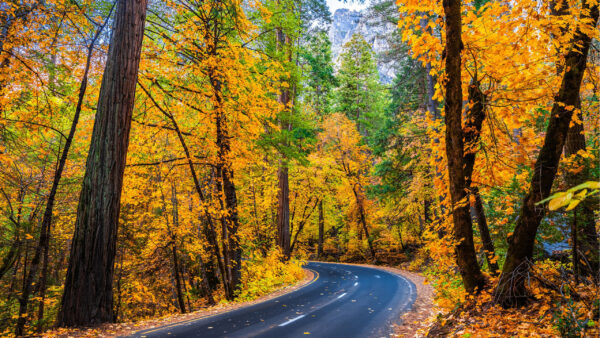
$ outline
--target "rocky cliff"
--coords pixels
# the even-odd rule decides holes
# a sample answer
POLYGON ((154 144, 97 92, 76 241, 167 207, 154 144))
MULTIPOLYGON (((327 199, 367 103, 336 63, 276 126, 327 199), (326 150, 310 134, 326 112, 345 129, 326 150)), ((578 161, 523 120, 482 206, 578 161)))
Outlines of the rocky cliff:
POLYGON ((396 28, 394 24, 387 22, 382 22, 369 13, 369 9, 362 11, 354 11, 347 9, 337 9, 333 15, 332 21, 329 30, 329 37, 332 43, 332 55, 337 68, 339 64, 338 57, 342 51, 343 45, 350 40, 353 34, 360 33, 371 46, 377 57, 377 65, 382 83, 390 83, 395 75, 397 62, 388 58, 383 57, 386 52, 390 50, 389 42, 392 34, 396 28))

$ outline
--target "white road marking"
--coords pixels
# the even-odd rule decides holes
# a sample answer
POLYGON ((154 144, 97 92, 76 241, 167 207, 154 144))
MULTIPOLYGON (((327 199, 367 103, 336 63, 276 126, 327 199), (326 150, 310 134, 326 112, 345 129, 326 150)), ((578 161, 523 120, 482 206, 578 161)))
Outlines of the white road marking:
POLYGON ((279 325, 281 327, 285 326, 304 317, 305 317, 305 315, 301 315, 297 317, 289 320, 279 325))
POLYGON ((381 278, 381 276, 379 275, 375 275, 375 278, 381 278))
POLYGON ((336 298, 339 299, 345 296, 347 293, 344 293, 340 295, 336 298))
POLYGON ((358 282, 356 282, 355 281, 354 286, 357 286, 358 284, 358 282))

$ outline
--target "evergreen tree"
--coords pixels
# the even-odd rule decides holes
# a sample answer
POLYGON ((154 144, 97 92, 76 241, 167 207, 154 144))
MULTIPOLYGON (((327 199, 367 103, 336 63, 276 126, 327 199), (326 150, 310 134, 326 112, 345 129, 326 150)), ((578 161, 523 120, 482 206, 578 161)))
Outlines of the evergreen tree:
POLYGON ((301 57, 308 67, 308 73, 306 76, 304 93, 305 98, 305 102, 313 107, 318 115, 323 116, 331 111, 332 90, 336 83, 332 61, 331 44, 326 31, 319 31, 308 39, 307 45, 302 52, 301 57))
POLYGON ((340 56, 341 60, 341 64, 338 76, 339 86, 337 90, 337 101, 336 110, 345 113, 348 117, 356 122, 359 132, 364 136, 368 136, 372 130, 377 128, 374 124, 377 117, 381 115, 384 105, 384 88, 379 82, 378 72, 376 67, 374 54, 370 46, 360 34, 354 34, 351 40, 344 45, 342 54, 340 56))

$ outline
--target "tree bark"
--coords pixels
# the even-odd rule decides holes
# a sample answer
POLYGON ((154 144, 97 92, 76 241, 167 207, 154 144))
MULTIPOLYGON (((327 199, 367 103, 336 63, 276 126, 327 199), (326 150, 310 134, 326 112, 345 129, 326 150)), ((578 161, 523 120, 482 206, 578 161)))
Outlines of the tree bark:
POLYGON ((308 219, 312 214, 317 206, 319 204, 320 200, 315 200, 315 202, 310 211, 308 210, 310 201, 310 199, 304 207, 300 221, 298 223, 298 228, 291 242, 290 248, 290 252, 293 252, 295 245, 297 242, 299 234, 301 233, 308 219), (309 211, 308 213, 307 215, 307 211, 309 211))
POLYGON ((45 208, 40 227, 40 236, 35 250, 30 269, 25 282, 23 292, 19 300, 19 316, 15 333, 18 336, 22 335, 27 318, 24 314, 26 314, 30 295, 31 294, 34 280, 38 271, 40 261, 43 254, 43 266, 39 290, 41 299, 38 312, 38 331, 41 331, 41 321, 43 317, 46 283, 48 259, 48 251, 50 239, 50 230, 54 205, 57 192, 67 160, 70 147, 73 141, 82 107, 83 101, 87 88, 88 76, 94 49, 96 41, 104 28, 104 24, 98 28, 87 49, 87 54, 84 72, 79 89, 78 100, 68 136, 67 137, 58 162, 54 175, 51 189, 47 198, 45 208))
POLYGON ((318 239, 317 258, 319 259, 323 257, 323 253, 324 231, 324 218, 323 205, 323 201, 322 198, 319 202, 319 208, 318 213, 319 211, 318 222, 318 239))
MULTIPOLYGON (((593 277, 596 282, 600 282, 600 254, 599 250, 600 246, 596 226, 595 212, 599 204, 599 200, 597 196, 591 196, 582 201, 578 207, 576 212, 573 213, 571 223, 576 225, 572 236, 573 244, 578 243, 579 250, 573 248, 574 258, 580 255, 585 258, 584 265, 580 267, 579 272, 584 275, 593 277)), ((565 156, 573 156, 580 151, 586 151, 586 142, 584 134, 583 122, 576 122, 569 129, 564 148, 565 156)), ((576 173, 567 171, 565 179, 568 185, 572 187, 593 179, 590 174, 589 164, 585 163, 581 171, 576 173)), ((581 106, 579 99, 576 107, 579 121, 582 121, 583 117, 580 110, 581 106)))
POLYGON ((483 245, 488 266, 492 275, 498 275, 499 266, 494 258, 496 257, 494 244, 491 238, 484 209, 482 200, 477 187, 472 187, 472 176, 477 152, 476 145, 480 140, 480 136, 483 122, 485 119, 485 103, 487 99, 486 95, 481 91, 478 79, 474 77, 468 89, 470 106, 467 116, 467 120, 463 129, 465 144, 468 149, 464 155, 464 168, 465 182, 470 194, 474 197, 474 205, 472 206, 483 245))
MULTIPOLYGON (((291 254, 290 249, 291 233, 290 235, 289 202, 289 189, 288 164, 286 159, 281 159, 278 171, 278 191, 277 226, 277 243, 280 248, 285 260, 289 259, 291 254)), ((284 53, 286 62, 291 62, 291 51, 287 50, 291 48, 291 42, 281 28, 277 28, 276 32, 277 36, 277 48, 279 52, 284 53)), ((284 110, 288 110, 288 106, 291 100, 290 95, 290 90, 286 87, 282 87, 278 96, 278 102, 285 107, 284 110)), ((280 120, 281 129, 290 129, 290 124, 280 120)), ((288 146, 287 141, 285 141, 283 146, 288 146)), ((289 117, 284 118, 289 120, 289 117)))
POLYGON ((499 268, 496 257, 494 244, 490 234, 483 206, 482 200, 477 187, 471 189, 471 193, 474 195, 475 199, 474 207, 473 207, 484 250, 486 259, 488 264, 488 268, 492 276, 497 276, 499 273, 499 268))
MULTIPOLYGON (((525 286, 525 282, 531 261, 536 233, 541 220, 545 213, 545 205, 535 205, 549 196, 554 181, 573 113, 572 107, 577 107, 582 79, 585 71, 588 52, 592 39, 578 28, 573 37, 572 47, 565 57, 565 71, 552 108, 549 122, 543 144, 534 167, 534 173, 528 193, 525 197, 513 235, 508 241, 509 245, 508 250, 500 279, 494 292, 495 300, 505 306, 514 306, 525 303, 529 297, 525 286)), ((582 6, 581 21, 590 21, 594 27, 598 20, 598 3, 591 4, 584 0, 582 6)))
POLYGON ((368 230, 365 211, 364 208, 364 197, 358 192, 356 187, 353 187, 353 191, 359 211, 359 220, 368 242, 369 250, 373 261, 376 261, 376 253, 374 249, 373 242, 368 230))
MULTIPOLYGON (((199 265, 200 271, 200 277, 201 279, 200 284, 203 294, 206 298, 209 305, 214 305, 215 303, 212 293, 213 289, 215 289, 218 284, 218 280, 211 280, 211 278, 216 279, 216 276, 210 276, 208 270, 211 269, 211 272, 214 272, 214 267, 211 259, 210 261, 209 259, 210 267, 206 263, 200 253, 198 253, 197 258, 199 265), (215 285, 211 285, 212 282, 215 285)), ((203 235, 203 230, 207 227, 200 224, 197 227, 198 235, 203 235)), ((193 205, 191 196, 189 196, 189 203, 188 207, 191 215, 193 210, 193 205)), ((204 221, 199 217, 198 222, 199 220, 200 223, 204 221)), ((192 222, 191 226, 194 227, 194 222, 192 222)), ((208 252, 212 252, 209 248, 208 252)))
POLYGON ((95 122, 80 196, 70 257, 62 300, 57 322, 59 326, 79 326, 113 321, 113 292, 112 287, 122 184, 127 152, 131 122, 147 5, 147 0, 118 0, 113 32, 99 96, 95 122))
POLYGON ((473 238, 472 220, 469 211, 469 206, 464 171, 464 151, 462 121, 461 55, 462 44, 461 37, 461 0, 444 0, 443 4, 446 21, 446 53, 445 66, 447 79, 445 85, 446 92, 445 109, 446 137, 446 150, 454 227, 454 235, 457 242, 455 249, 457 262, 462 278, 465 289, 470 293, 479 289, 484 285, 484 279, 478 264, 474 247, 473 238))
MULTIPOLYGON (((241 257, 242 251, 237 236, 237 232, 239 228, 239 220, 237 202, 237 195, 234 180, 234 174, 231 161, 229 160, 231 149, 229 132, 227 122, 227 118, 223 106, 223 92, 222 83, 214 69, 209 69, 209 77, 216 103, 215 108, 215 114, 216 140, 218 161, 216 167, 218 176, 216 180, 220 203, 225 215, 222 218, 223 253, 227 274, 223 277, 227 278, 229 286, 225 296, 231 300, 235 298, 235 293, 239 287, 241 279, 241 257), (224 198, 221 198, 221 193, 224 198)), ((210 52, 217 57, 218 51, 214 50, 210 52)))
MULTIPOLYGON (((175 287, 176 287, 178 303, 181 313, 186 313, 185 303, 183 297, 181 276, 180 273, 177 245, 176 241, 177 239, 174 232, 170 229, 167 221, 166 222, 169 234, 171 238, 171 251, 173 262, 173 272, 175 279, 175 287)), ((171 193, 172 213, 173 225, 176 230, 179 226, 178 203, 176 187, 172 181, 171 186, 171 193)), ((163 197, 163 203, 165 206, 165 212, 166 210, 166 202, 164 202, 164 195, 163 197)))
POLYGON ((278 170, 278 198, 277 221, 278 245, 281 249, 286 260, 290 257, 290 239, 289 208, 289 185, 288 168, 283 164, 278 170))

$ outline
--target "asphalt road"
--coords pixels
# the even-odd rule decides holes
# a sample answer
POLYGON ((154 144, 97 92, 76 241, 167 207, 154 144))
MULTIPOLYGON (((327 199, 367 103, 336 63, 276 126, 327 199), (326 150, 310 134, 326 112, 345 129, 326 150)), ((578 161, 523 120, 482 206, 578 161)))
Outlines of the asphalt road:
POLYGON ((138 332, 133 337, 147 338, 154 337, 258 337, 322 337, 332 338, 339 337, 388 337, 392 330, 391 325, 398 322, 401 313, 409 310, 416 298, 416 289, 413 283, 404 278, 381 270, 351 265, 310 262, 306 267, 316 272, 316 276, 311 283, 295 291, 264 302, 213 316, 186 321, 181 323, 138 332))

